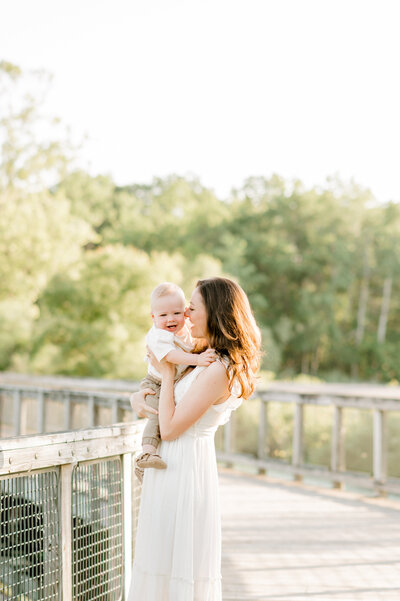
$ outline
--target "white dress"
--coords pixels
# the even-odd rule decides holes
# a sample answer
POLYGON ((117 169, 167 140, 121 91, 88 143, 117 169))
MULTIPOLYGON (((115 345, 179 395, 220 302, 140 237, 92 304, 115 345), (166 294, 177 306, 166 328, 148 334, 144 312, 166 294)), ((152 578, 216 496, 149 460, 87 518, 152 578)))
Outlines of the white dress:
MULTIPOLYGON (((212 405, 200 419, 178 438, 172 441, 162 441, 158 451, 167 464, 166 470, 145 469, 140 507, 131 585, 127 601, 221 601, 221 532, 217 469, 214 442, 214 435, 219 425, 227 422, 232 411, 241 404, 241 399, 233 395, 220 405, 212 405)), ((206 368, 198 366, 175 385, 175 404, 179 403, 199 373, 206 368)))

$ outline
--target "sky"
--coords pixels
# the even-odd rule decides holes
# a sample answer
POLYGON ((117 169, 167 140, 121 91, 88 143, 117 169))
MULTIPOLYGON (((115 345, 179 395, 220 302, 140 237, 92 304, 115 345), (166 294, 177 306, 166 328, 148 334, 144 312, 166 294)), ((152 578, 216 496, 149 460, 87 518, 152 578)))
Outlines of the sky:
POLYGON ((221 197, 226 197, 232 187, 239 187, 247 177, 279 174, 288 179, 299 178, 308 186, 321 185, 332 174, 370 188, 379 201, 400 200, 400 37, 399 32, 400 1, 391 0, 0 0, 0 60, 11 61, 24 69, 41 68, 54 74, 45 109, 71 127, 74 137, 88 136, 79 158, 81 166, 94 174, 109 173, 119 185, 150 182, 152 178, 173 174, 198 176, 204 185, 213 189, 221 197))

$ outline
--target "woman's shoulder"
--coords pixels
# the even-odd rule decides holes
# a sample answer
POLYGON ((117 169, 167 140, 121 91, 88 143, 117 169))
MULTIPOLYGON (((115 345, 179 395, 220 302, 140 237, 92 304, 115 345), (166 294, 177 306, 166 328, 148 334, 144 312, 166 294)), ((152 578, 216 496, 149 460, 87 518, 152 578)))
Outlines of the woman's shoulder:
POLYGON ((206 372, 207 372, 211 375, 223 377, 228 377, 227 371, 229 362, 228 364, 225 360, 226 359, 218 358, 206 368, 206 372))
MULTIPOLYGON (((204 389, 212 390, 220 394, 224 394, 224 391, 228 389, 229 380, 226 367, 223 362, 216 360, 208 366, 203 368, 199 374, 197 379, 200 384, 206 388, 204 389)), ((201 368, 195 368, 198 370, 201 368)))
POLYGON ((228 378, 227 371, 224 365, 220 361, 216 360, 208 366, 197 366, 182 379, 187 380, 195 380, 202 385, 206 384, 206 386, 212 386, 217 383, 220 385, 228 384, 228 378))

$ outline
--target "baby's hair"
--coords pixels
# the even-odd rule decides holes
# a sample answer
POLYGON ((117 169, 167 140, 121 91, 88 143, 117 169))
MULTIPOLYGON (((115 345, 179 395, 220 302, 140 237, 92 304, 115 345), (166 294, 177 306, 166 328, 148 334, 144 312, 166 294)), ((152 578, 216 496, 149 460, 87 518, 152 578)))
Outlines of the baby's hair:
POLYGON ((169 282, 163 282, 156 287, 151 293, 150 300, 151 308, 153 308, 153 305, 156 300, 161 297, 172 294, 177 294, 182 297, 182 300, 185 305, 186 301, 185 296, 182 289, 177 285, 173 283, 169 282))

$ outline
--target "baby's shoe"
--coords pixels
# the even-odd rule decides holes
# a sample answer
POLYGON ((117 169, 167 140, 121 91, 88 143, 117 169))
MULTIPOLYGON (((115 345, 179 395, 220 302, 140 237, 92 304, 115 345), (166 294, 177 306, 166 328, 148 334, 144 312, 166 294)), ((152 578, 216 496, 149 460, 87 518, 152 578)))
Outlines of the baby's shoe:
POLYGON ((136 460, 136 465, 140 468, 144 468, 142 469, 149 468, 164 469, 167 467, 166 463, 162 460, 161 456, 157 454, 152 454, 145 452, 138 456, 136 460))

